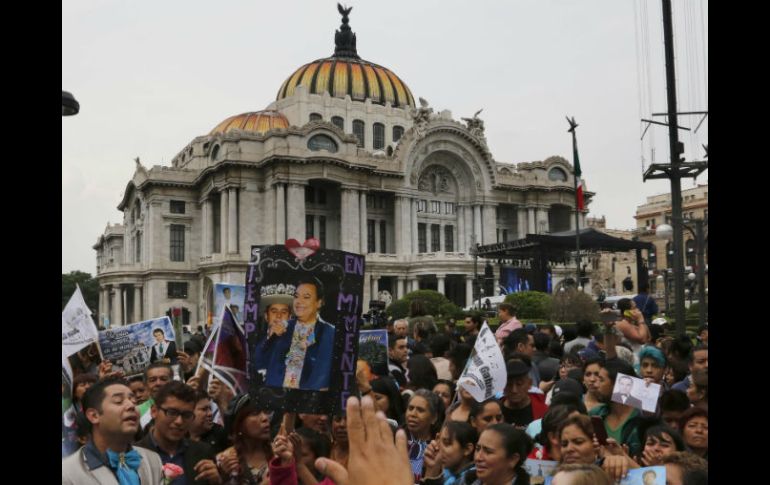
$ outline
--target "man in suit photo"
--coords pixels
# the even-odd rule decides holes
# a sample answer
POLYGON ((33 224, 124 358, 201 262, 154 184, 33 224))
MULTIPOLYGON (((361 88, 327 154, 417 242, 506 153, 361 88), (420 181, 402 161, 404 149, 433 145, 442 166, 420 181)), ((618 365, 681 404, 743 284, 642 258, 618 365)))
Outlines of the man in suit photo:
POLYGON ((153 329, 153 336, 157 342, 152 347, 150 359, 150 363, 154 363, 155 361, 160 360, 167 364, 173 365, 177 364, 177 352, 175 342, 166 340, 164 331, 160 328, 153 329))
POLYGON ((642 407, 642 403, 640 399, 631 395, 631 391, 633 387, 633 380, 630 376, 622 375, 618 377, 618 382, 616 388, 619 392, 613 393, 611 400, 634 408, 641 409, 642 407))

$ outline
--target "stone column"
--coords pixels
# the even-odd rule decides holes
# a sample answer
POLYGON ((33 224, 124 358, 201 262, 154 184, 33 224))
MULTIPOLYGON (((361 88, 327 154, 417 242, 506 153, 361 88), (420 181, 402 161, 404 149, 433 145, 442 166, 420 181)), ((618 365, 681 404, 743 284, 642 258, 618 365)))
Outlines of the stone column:
POLYGON ((446 251, 446 247, 445 242, 446 244, 445 237, 445 226, 444 224, 440 224, 440 237, 439 252, 444 252, 446 251))
POLYGON ((209 233, 211 226, 209 219, 209 204, 208 197, 202 201, 201 206, 201 250, 202 256, 208 256, 210 253, 210 244, 209 233))
POLYGON ((437 274, 438 285, 437 290, 439 293, 444 294, 445 292, 445 281, 446 275, 444 274, 437 274))
POLYGON ((574 231, 576 227, 575 226, 575 210, 574 210, 570 212, 569 222, 570 226, 569 227, 571 231, 574 231))
POLYGON ((362 313, 365 313, 369 308, 369 302, 373 297, 371 291, 371 281, 372 275, 365 272, 363 280, 362 297, 361 303, 362 313))
POLYGON ((494 296, 499 296, 500 294, 500 272, 501 270, 499 265, 494 263, 493 268, 494 279, 493 284, 493 292, 494 296))
POLYGON ((465 307, 473 305, 473 275, 465 275, 466 291, 466 301, 465 307))
POLYGON ((121 326, 124 324, 123 319, 123 293, 122 288, 118 285, 115 286, 115 291, 113 295, 113 319, 111 324, 117 326, 121 326))
POLYGON ((536 234, 535 210, 535 208, 533 207, 527 207, 528 215, 527 219, 528 223, 528 234, 536 234))
POLYGON ((398 278, 397 276, 396 293, 396 299, 400 299, 404 296, 405 292, 404 290, 405 282, 405 278, 400 276, 398 278))
MULTIPOLYGON (((359 237, 360 241, 360 254, 367 254, 368 237, 367 230, 368 228, 367 221, 366 192, 362 190, 363 191, 359 191, 359 229, 360 233, 359 237)), ((380 238, 375 237, 375 252, 377 252, 376 248, 380 238)), ((381 250, 380 252, 385 252, 381 250)))
POLYGON ((464 222, 464 226, 465 230, 464 239, 466 243, 466 250, 469 251, 473 244, 479 240, 474 241, 473 238, 474 228, 472 216, 472 208, 468 206, 464 206, 462 209, 464 222))
POLYGON ((300 184, 290 183, 287 187, 286 197, 287 201, 286 207, 287 239, 293 238, 301 243, 305 241, 307 233, 306 223, 305 196, 305 186, 300 184))
POLYGON ((283 244, 287 238, 286 225, 286 217, 285 190, 283 182, 275 185, 275 216, 276 238, 276 244, 283 244))
POLYGON ((480 244, 485 244, 482 231, 481 212, 481 206, 477 204, 473 206, 474 233, 476 237, 476 241, 480 244))
POLYGON ((238 221, 237 206, 238 189, 234 187, 230 187, 228 190, 229 199, 228 206, 228 253, 238 253, 238 221))
POLYGON ((527 230, 527 212, 525 208, 519 207, 517 211, 517 239, 522 239, 526 238, 527 230))
POLYGON ((405 224, 403 214, 403 205, 404 198, 397 195, 394 199, 394 225, 395 253, 398 255, 405 253, 404 239, 403 231, 405 224))
MULTIPOLYGON (((411 238, 412 254, 417 254, 419 251, 418 237, 419 237, 418 227, 417 210, 417 199, 413 198, 410 199, 411 207, 410 213, 411 221, 411 238)), ((426 229, 426 241, 429 241, 428 237, 427 228, 426 229)), ((429 250, 429 244, 426 244, 427 248, 425 248, 429 250)))
POLYGON ((464 213, 464 207, 458 206, 456 215, 457 227, 458 228, 457 233, 458 237, 455 238, 456 250, 458 252, 466 252, 466 239, 464 213))
POLYGON ((263 227, 257 229, 262 232, 264 244, 277 244, 276 233, 276 196, 274 187, 266 184, 264 196, 264 222, 263 227))
MULTIPOLYGON (((105 286, 101 293, 103 302, 103 306, 100 309, 100 313, 109 320, 111 325, 113 321, 111 316, 110 291, 109 287, 105 286)), ((104 323, 103 319, 101 323, 104 323)))
POLYGON ((220 194, 220 253, 225 254, 228 246, 227 239, 228 231, 227 233, 228 225, 228 195, 224 190, 220 194))
POLYGON ((484 236, 483 240, 483 244, 493 244, 497 242, 496 235, 497 224, 496 213, 496 207, 491 205, 485 205, 482 210, 483 216, 483 232, 484 236))
POLYGON ((341 247, 343 251, 356 252, 360 249, 360 230, 358 226, 360 222, 358 193, 355 189, 343 188, 341 195, 341 247))
POLYGON ((133 313, 133 316, 136 322, 142 321, 142 301, 141 297, 142 289, 142 285, 135 284, 134 287, 133 313))

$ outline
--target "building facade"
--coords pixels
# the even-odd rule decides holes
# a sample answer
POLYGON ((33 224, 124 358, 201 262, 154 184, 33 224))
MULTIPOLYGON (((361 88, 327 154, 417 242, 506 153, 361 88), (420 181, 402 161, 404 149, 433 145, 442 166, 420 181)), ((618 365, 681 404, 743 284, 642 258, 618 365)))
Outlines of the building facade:
MULTIPOLYGON (((475 243, 486 244, 522 238, 527 234, 574 230, 575 196, 571 163, 557 155, 541 161, 514 164, 495 161, 486 143, 483 122, 477 115, 457 121, 448 110, 436 113, 422 97, 417 103, 407 85, 393 71, 359 58, 346 15, 335 37, 335 55, 305 64, 287 77, 274 102, 261 111, 243 113, 224 120, 205 135, 196 137, 174 157, 171 166, 144 167, 139 160, 118 207, 123 214, 122 224, 108 225, 94 246, 97 254, 97 277, 101 286, 100 321, 120 325, 164 314, 171 308, 182 308, 185 324, 202 324, 213 306, 213 285, 219 282, 244 283, 251 245, 280 244, 289 239, 318 238, 323 247, 366 254, 365 303, 386 292, 395 299, 415 289, 436 289, 463 307, 472 301, 473 260, 468 251, 475 243)), ((580 215, 584 226, 587 209, 580 215)), ((586 192, 586 206, 593 193, 586 192)))
MULTIPOLYGON (((590 257, 590 265, 593 270, 591 280, 591 293, 598 298, 603 292, 605 296, 614 296, 638 292, 638 278, 636 268, 637 260, 635 250, 625 252, 597 252, 590 257), (626 289, 629 280, 632 285, 632 289, 626 289)), ((636 231, 606 228, 606 220, 604 216, 600 217, 588 217, 586 221, 588 226, 614 237, 631 240, 636 236, 636 231)))
MULTIPOLYGON (((656 236, 656 228, 661 224, 671 224, 671 193, 649 196, 646 204, 638 206, 635 217, 637 224, 636 232, 640 240, 653 243, 656 249, 652 252, 644 252, 650 273, 650 281, 651 291, 661 295, 664 290, 662 280, 658 280, 657 276, 667 275, 673 266, 673 251, 671 242, 656 236)), ((695 188, 682 190, 682 211, 684 220, 708 220, 708 184, 699 185, 695 188)), ((686 229, 683 232, 683 243, 682 254, 684 259, 685 273, 697 272, 697 247, 694 234, 686 229)), ((708 260, 708 240, 706 236, 704 248, 704 258, 707 266, 708 260)))

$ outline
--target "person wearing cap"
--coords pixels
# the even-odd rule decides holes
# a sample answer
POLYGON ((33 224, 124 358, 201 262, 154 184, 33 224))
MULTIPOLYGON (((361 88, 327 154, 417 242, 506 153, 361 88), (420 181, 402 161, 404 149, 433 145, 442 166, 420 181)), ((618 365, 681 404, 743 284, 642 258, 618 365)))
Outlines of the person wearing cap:
POLYGON ((276 343, 285 334, 291 314, 291 308, 293 301, 294 285, 273 284, 262 286, 261 291, 260 305, 265 309, 264 316, 267 327, 263 336, 259 338, 252 351, 252 366, 257 372, 266 369, 272 359, 276 343))
POLYGON ((528 357, 521 354, 515 354, 506 364, 507 378, 504 394, 502 410, 505 422, 523 428, 536 419, 542 418, 548 408, 545 402, 545 395, 541 393, 529 392, 532 385, 532 378, 530 377, 531 365, 528 357))
POLYGON ((523 327, 522 323, 515 317, 516 307, 509 303, 501 303, 498 307, 498 313, 499 321, 501 322, 498 328, 495 332, 495 336, 499 345, 502 345, 503 340, 515 330, 523 327))

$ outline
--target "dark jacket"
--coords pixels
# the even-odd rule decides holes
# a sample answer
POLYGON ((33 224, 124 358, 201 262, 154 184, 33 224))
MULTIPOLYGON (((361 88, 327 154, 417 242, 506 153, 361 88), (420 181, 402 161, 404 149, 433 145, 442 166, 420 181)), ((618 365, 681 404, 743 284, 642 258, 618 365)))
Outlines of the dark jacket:
MULTIPOLYGON (((315 342, 307 348, 299 384, 299 388, 305 390, 318 390, 328 388, 330 383, 332 356, 334 348, 335 327, 331 324, 322 320, 319 316, 314 328, 315 336, 315 342)), ((275 343, 267 368, 266 385, 274 387, 283 387, 286 368, 285 358, 290 348, 295 327, 297 323, 296 317, 288 321, 287 330, 275 343)))
POLYGON ((158 360, 167 356, 170 360, 170 364, 173 365, 177 364, 177 354, 176 345, 174 341, 165 341, 164 356, 158 356, 156 349, 155 344, 153 344, 150 357, 150 362, 153 363, 158 360))
MULTIPOLYGON (((210 483, 206 480, 195 481, 194 479, 199 474, 195 472, 194 468, 196 464, 205 459, 215 460, 215 452, 209 444, 202 442, 193 442, 186 439, 184 441, 185 448, 183 452, 184 472, 188 484, 197 485, 207 485, 210 483)), ((134 445, 145 448, 160 454, 162 460, 166 453, 159 449, 152 440, 151 433, 146 433, 148 434, 134 445)), ((163 464, 167 463, 164 459, 163 464)))

